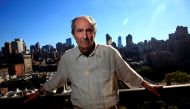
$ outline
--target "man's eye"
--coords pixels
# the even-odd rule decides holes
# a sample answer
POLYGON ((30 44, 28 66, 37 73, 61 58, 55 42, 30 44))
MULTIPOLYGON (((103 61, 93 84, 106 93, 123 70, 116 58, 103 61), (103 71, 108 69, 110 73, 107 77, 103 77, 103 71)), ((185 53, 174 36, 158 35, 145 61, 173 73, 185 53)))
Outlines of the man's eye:
POLYGON ((82 32, 84 30, 82 29, 77 29, 76 32, 82 32))
POLYGON ((91 33, 95 31, 92 29, 86 29, 88 30, 86 31, 91 33))

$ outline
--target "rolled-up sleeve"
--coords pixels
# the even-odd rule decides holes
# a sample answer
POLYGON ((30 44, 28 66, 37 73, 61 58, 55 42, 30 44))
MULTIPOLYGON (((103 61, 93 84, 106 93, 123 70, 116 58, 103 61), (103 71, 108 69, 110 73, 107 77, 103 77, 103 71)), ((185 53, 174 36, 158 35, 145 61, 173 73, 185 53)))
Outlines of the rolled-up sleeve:
POLYGON ((68 79, 67 72, 66 67, 67 69, 66 65, 66 61, 65 63, 66 59, 67 58, 63 58, 66 56, 63 55, 60 60, 57 68, 57 72, 48 80, 43 84, 44 89, 47 91, 51 92, 58 87, 58 86, 66 83, 68 79))
POLYGON ((116 63, 116 70, 118 78, 124 82, 129 84, 133 86, 140 87, 143 81, 143 79, 135 70, 130 67, 128 63, 124 60, 123 59, 118 51, 115 49, 114 51, 114 55, 116 63))

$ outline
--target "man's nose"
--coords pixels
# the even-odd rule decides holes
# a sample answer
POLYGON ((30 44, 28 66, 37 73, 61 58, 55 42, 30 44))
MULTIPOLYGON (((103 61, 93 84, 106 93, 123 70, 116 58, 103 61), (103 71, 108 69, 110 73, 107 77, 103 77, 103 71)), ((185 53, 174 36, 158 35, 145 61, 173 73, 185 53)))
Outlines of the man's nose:
POLYGON ((85 33, 83 36, 83 39, 87 39, 87 35, 85 33))
POLYGON ((87 31, 85 31, 83 35, 83 38, 86 38, 84 39, 88 38, 87 34, 88 36, 87 31))

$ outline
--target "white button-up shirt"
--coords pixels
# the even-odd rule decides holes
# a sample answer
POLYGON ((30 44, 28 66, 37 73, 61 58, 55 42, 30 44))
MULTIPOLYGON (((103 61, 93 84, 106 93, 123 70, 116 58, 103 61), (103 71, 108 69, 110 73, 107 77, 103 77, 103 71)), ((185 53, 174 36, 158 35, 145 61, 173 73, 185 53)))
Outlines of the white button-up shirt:
POLYGON ((61 84, 71 81, 72 92, 71 95, 71 101, 73 105, 84 109, 106 109, 111 107, 117 104, 119 99, 118 92, 118 80, 121 80, 134 86, 136 86, 140 87, 142 83, 143 79, 140 75, 135 72, 122 58, 120 54, 116 49, 111 46, 107 45, 96 45, 96 46, 93 52, 87 57, 81 54, 78 47, 69 50, 63 54, 59 63, 58 67, 57 72, 51 79, 46 82, 43 86, 47 91, 51 91, 61 84))

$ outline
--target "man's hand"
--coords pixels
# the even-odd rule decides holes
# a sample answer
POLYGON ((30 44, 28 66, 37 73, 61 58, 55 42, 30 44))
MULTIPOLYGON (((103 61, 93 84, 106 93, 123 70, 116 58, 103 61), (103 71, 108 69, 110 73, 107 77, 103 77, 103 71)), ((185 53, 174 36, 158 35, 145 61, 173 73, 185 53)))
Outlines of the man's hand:
POLYGON ((159 98, 160 94, 158 91, 158 89, 162 89, 164 87, 161 85, 155 85, 151 86, 145 82, 143 82, 142 85, 149 91, 153 93, 157 96, 158 96, 159 98))
POLYGON ((26 100, 23 102, 26 103, 37 98, 40 94, 40 92, 38 90, 37 92, 30 94, 26 95, 26 100))
POLYGON ((164 87, 161 85, 155 85, 150 87, 153 87, 148 90, 156 95, 156 96, 160 96, 160 92, 159 94, 158 89, 162 89, 164 87))

